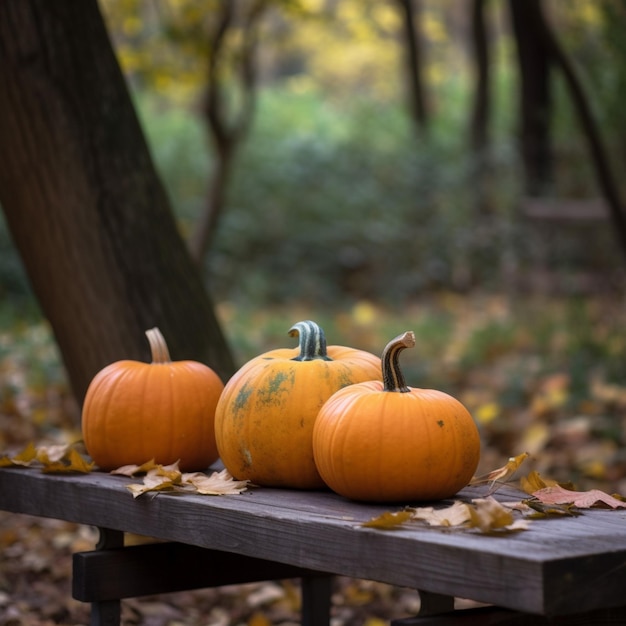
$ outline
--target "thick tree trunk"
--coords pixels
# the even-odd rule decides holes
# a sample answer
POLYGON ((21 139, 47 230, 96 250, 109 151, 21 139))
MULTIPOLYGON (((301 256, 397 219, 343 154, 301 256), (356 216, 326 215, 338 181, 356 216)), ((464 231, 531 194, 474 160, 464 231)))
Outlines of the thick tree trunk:
POLYGON ((540 0, 509 0, 513 29, 516 41, 520 74, 520 144, 526 179, 525 192, 530 196, 544 195, 549 188, 552 180, 552 153, 550 137, 550 121, 552 105, 550 89, 550 74, 552 58, 543 34, 540 0))
POLYGON ((54 331, 75 395, 80 403, 94 373, 110 362, 125 358, 150 360, 145 330, 158 325, 168 342, 173 359, 194 359, 211 365, 225 380, 235 368, 199 272, 178 232, 164 189, 159 181, 95 0, 2 0, 0 8, 0 199, 9 227, 42 308, 54 331))

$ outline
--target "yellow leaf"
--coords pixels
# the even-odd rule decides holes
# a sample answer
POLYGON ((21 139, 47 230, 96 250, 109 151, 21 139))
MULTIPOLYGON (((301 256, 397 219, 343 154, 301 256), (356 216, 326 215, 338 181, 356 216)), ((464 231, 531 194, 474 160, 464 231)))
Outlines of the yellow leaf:
POLYGON ((41 463, 45 465, 56 462, 59 462, 63 460, 68 452, 69 446, 68 444, 59 444, 59 445, 37 446, 37 460, 41 463))
POLYGON ((271 626, 270 620, 264 615, 256 611, 247 621, 248 626, 271 626))
POLYGON ((522 490, 531 495, 538 490, 548 487, 556 486, 560 485, 560 486, 571 490, 574 486, 570 483, 560 483, 557 481, 552 479, 544 478, 536 471, 532 471, 525 477, 520 477, 520 486, 522 490))
POLYGON ((83 473, 88 473, 92 471, 95 465, 93 462, 89 462, 79 453, 75 449, 70 447, 62 459, 58 461, 48 462, 44 463, 43 470, 46 473, 70 473, 74 472, 83 473))
POLYGON ((523 448, 531 454, 536 454, 544 448, 551 436, 550 429, 545 422, 538 422, 533 424, 524 432, 523 437, 520 443, 523 448))
POLYGON ((411 510, 404 510, 396 512, 386 512, 363 523, 362 527, 374 528, 384 530, 395 528, 412 518, 412 514, 411 510))
POLYGON ((500 408, 498 404, 494 402, 487 402, 478 407, 475 412, 475 416, 478 422, 482 424, 488 424, 498 417, 500 413, 500 408))
POLYGON ((35 446, 31 441, 21 452, 14 456, 10 458, 12 464, 15 465, 25 466, 29 466, 36 460, 37 456, 37 451, 35 446))

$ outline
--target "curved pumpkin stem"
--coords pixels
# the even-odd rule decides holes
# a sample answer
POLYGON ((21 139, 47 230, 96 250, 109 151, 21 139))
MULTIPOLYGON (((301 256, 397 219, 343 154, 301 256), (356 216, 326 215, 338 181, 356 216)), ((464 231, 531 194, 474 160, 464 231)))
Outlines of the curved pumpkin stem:
POLYGON ((297 361, 309 361, 317 359, 328 361, 332 360, 327 353, 327 346, 325 336, 322 328, 313 321, 308 320, 296 323, 288 332, 290 336, 299 336, 299 341, 300 355, 291 359, 297 361))
POLYGON ((406 384, 402 373, 399 366, 399 355, 402 350, 415 346, 415 336, 413 331, 407 331, 389 342, 383 351, 381 359, 382 363, 382 372, 384 387, 384 391, 398 392, 403 393, 410 392, 410 388, 406 384))
POLYGON ((153 364, 162 364, 171 362, 169 351, 163 335, 157 327, 147 330, 145 333, 148 339, 150 345, 153 364))

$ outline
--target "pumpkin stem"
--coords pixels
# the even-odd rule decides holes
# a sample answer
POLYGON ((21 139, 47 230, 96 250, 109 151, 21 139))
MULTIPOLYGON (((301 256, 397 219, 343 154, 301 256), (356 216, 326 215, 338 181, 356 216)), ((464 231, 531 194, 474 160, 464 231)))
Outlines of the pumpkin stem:
POLYGON ((321 327, 311 320, 298 322, 288 332, 290 336, 299 336, 299 341, 300 355, 291 359, 297 361, 309 361, 317 359, 328 361, 332 360, 327 354, 327 346, 325 336, 321 327))
POLYGON ((384 391, 398 392, 403 393, 409 392, 410 388, 406 384, 404 378, 399 366, 399 355, 402 350, 415 346, 415 336, 413 331, 407 331, 389 342, 383 351, 381 359, 382 363, 382 372, 384 387, 384 391))
POLYGON ((156 327, 148 330, 145 333, 148 339, 150 345, 153 364, 162 364, 171 362, 169 351, 167 345, 163 336, 158 328, 156 327))

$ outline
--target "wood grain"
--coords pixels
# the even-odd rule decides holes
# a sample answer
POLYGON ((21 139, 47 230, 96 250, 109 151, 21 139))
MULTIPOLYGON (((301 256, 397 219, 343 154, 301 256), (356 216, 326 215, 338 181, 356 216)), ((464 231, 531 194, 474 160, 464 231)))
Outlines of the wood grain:
MULTIPOLYGON (((383 512, 401 508, 353 503, 327 491, 311 492, 257 488, 240 495, 215 497, 162 494, 134 499, 125 487, 132 480, 96 472, 85 476, 51 476, 32 469, 0 469, 0 509, 116 529, 316 570, 476 600, 530 613, 553 615, 573 613, 623 605, 622 589, 626 588, 626 513, 622 511, 591 510, 578 517, 536 521, 527 531, 501 536, 410 526, 391 531, 362 528, 361 523, 383 512)), ((460 494, 469 498, 480 495, 475 489, 460 494)))

